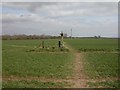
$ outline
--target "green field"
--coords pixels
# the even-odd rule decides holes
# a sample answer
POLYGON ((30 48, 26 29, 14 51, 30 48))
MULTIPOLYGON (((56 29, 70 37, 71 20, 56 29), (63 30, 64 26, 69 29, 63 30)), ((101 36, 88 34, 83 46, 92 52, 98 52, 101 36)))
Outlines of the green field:
MULTIPOLYGON (((2 68, 3 66, 2 72, 4 77, 9 76, 25 77, 29 76, 36 77, 53 78, 53 79, 58 78, 62 79, 72 75, 72 71, 73 64, 72 66, 72 61, 74 57, 71 53, 67 52, 69 53, 56 53, 38 52, 27 52, 26 50, 32 49, 32 48, 40 46, 41 40, 11 40, 9 41, 3 41, 3 50, 2 55, 3 59, 2 64, 3 62, 2 68)), ((45 40, 45 46, 55 46, 57 44, 57 40, 45 40)), ((10 85, 8 85, 7 85, 3 83, 3 87, 8 86, 10 85)), ((9 84, 9 82, 7 83, 9 84)), ((17 85, 19 85, 18 83, 17 85)))
POLYGON ((23 88, 34 88, 32 87, 37 88, 47 88, 45 87, 50 88, 64 88, 65 86, 69 86, 69 84, 65 82, 56 82, 58 83, 54 82, 49 82, 35 81, 36 80, 31 81, 27 81, 21 80, 23 81, 8 81, 3 83, 3 86, 11 88, 19 88, 17 87, 21 88, 25 87, 23 88))
POLYGON ((69 40, 71 39, 66 40, 66 42, 79 52, 83 54, 84 56, 84 60, 83 58, 85 73, 92 79, 98 79, 98 80, 107 78, 111 79, 110 81, 98 82, 92 83, 94 82, 88 82, 89 85, 93 87, 95 86, 96 87, 102 86, 109 87, 118 87, 118 81, 115 79, 118 79, 118 52, 120 52, 116 50, 120 50, 118 48, 118 39, 91 39, 87 38, 85 39, 75 39, 69 40), (112 79, 112 83, 111 81, 112 79), (103 51, 100 51, 101 50, 103 51))
MULTIPOLYGON (((74 54, 75 53, 70 51, 66 52, 55 51, 53 52, 35 52, 37 51, 31 52, 26 52, 29 50, 36 48, 38 48, 43 40, 4 40, 2 44, 2 70, 3 78, 6 80, 3 80, 3 87, 70 87, 70 83, 67 83, 63 81, 59 82, 55 82, 54 80, 58 79, 67 79, 68 77, 72 77, 74 74, 74 65, 73 63, 75 58, 74 54), (52 79, 54 81, 47 81, 45 82, 33 80, 30 81, 26 79, 20 80, 19 81, 9 80, 8 81, 9 77, 23 78, 24 76, 25 78, 32 77, 48 79, 52 79)), ((99 79, 110 78, 117 78, 118 74, 118 51, 116 51, 118 48, 118 40, 116 39, 93 39, 85 38, 87 39, 81 38, 83 39, 65 39, 64 42, 79 53, 82 53, 83 57, 84 67, 85 72, 88 77, 96 80, 99 79), (86 49, 86 50, 90 49, 95 50, 94 52, 86 51, 87 52, 81 51, 80 50, 82 49, 86 49), (98 50, 102 49, 105 51, 100 51, 98 50)), ((117 87, 116 80, 116 79, 113 82, 109 84, 109 81, 102 82, 98 82, 98 84, 97 85, 92 82, 88 82, 88 85, 94 87, 103 86, 113 87, 117 87)), ((53 47, 57 48, 58 46, 58 40, 56 39, 46 39, 48 40, 44 40, 46 48, 47 47, 53 47)))
POLYGON ((79 49, 101 49, 110 50, 114 50, 118 49, 118 39, 105 39, 101 38, 97 39, 92 38, 94 39, 88 38, 83 38, 85 39, 81 38, 83 39, 66 39, 65 41, 75 49, 79 51, 79 49))

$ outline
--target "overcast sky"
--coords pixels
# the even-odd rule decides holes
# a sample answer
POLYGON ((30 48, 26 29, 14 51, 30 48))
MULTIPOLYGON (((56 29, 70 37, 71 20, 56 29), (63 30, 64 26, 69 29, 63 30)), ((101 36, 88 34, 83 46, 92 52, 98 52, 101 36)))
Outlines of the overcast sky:
POLYGON ((0 11, 0 15, 2 16, 1 20, 2 18, 2 34, 8 34, 12 35, 17 34, 28 34, 26 35, 34 34, 39 35, 43 34, 48 35, 60 35, 58 34, 62 31, 68 34, 69 37, 70 35, 70 31, 72 27, 73 35, 74 36, 82 37, 85 36, 92 36, 99 35, 107 37, 117 37, 118 35, 118 3, 116 2, 75 2, 77 3, 69 2, 60 2, 56 3, 52 2, 26 2, 28 3, 23 2, 13 3, 8 2, 10 3, 2 3, 4 4, 0 5, 0 9, 2 9, 2 11, 0 11))

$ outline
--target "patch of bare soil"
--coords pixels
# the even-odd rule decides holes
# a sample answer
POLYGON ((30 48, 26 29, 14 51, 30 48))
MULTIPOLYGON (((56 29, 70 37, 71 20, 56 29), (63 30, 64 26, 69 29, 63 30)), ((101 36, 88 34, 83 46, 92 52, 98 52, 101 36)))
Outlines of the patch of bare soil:
POLYGON ((75 54, 74 65, 74 75, 70 80, 71 83, 73 83, 73 86, 70 87, 77 88, 84 88, 88 87, 87 84, 87 83, 89 80, 89 78, 85 75, 83 65, 82 58, 82 54, 77 52, 76 50, 65 44, 66 48, 67 48, 72 52, 75 54))
POLYGON ((57 79, 53 78, 55 79, 43 77, 34 77, 30 76, 24 77, 16 76, 10 75, 12 76, 3 76, 2 79, 4 81, 22 81, 20 80, 32 81, 33 80, 45 82, 62 82, 64 80, 62 79, 57 79))
POLYGON ((9 76, 4 76, 2 77, 2 81, 19 81, 23 80, 30 81, 34 80, 38 81, 47 82, 68 82, 69 84, 69 82, 75 85, 74 86, 74 87, 78 86, 79 88, 80 84, 82 87, 82 85, 86 86, 88 85, 85 85, 85 82, 90 82, 88 81, 96 83, 94 82, 102 82, 111 81, 118 80, 118 78, 113 78, 115 77, 111 78, 107 78, 99 79, 94 80, 96 79, 91 79, 85 78, 85 76, 80 75, 82 74, 78 75, 77 76, 78 72, 76 75, 76 76, 66 79, 51 78, 41 77, 31 77, 33 76, 22 77, 13 75, 9 76), (84 85, 83 83, 84 82, 84 85))
POLYGON ((75 65, 74 70, 74 80, 73 78, 74 86, 72 87, 77 88, 84 88, 88 87, 87 84, 88 78, 85 74, 84 72, 83 63, 81 59, 82 59, 82 54, 81 53, 77 53, 76 51, 75 55, 75 59, 74 64, 75 65))

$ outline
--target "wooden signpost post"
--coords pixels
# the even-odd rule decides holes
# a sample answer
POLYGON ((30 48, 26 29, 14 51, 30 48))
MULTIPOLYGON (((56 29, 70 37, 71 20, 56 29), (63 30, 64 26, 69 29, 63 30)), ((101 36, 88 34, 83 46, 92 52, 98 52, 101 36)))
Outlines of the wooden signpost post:
POLYGON ((44 41, 42 41, 42 48, 44 48, 44 41))
POLYGON ((61 45, 60 40, 58 43, 60 49, 61 45))
POLYGON ((64 46, 63 41, 63 32, 60 33, 61 37, 61 42, 62 48, 64 46))

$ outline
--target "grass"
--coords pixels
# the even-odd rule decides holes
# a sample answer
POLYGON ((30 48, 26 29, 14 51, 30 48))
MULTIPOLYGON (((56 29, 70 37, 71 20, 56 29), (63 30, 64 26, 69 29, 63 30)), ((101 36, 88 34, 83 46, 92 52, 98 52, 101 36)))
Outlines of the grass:
MULTIPOLYGON (((68 76, 72 75, 72 61, 74 57, 71 53, 51 53, 43 52, 45 53, 33 52, 26 52, 29 48, 39 45, 40 42, 36 40, 9 40, 11 41, 6 40, 8 41, 3 41, 3 52, 2 57, 3 55, 3 62, 2 60, 3 66, 3 72, 2 70, 3 76, 15 75, 20 76, 36 76, 40 77, 55 78, 66 78, 68 76)), ((49 45, 52 45, 55 40, 51 41, 50 40, 46 40, 46 42, 49 42, 49 45)))
POLYGON ((57 54, 49 53, 51 54, 43 53, 24 53, 20 52, 17 54, 16 52, 15 56, 11 56, 14 54, 12 53, 6 52, 8 53, 3 54, 3 58, 7 57, 7 58, 3 60, 3 76, 6 75, 8 76, 9 75, 27 76, 29 75, 30 76, 38 76, 38 77, 42 76, 52 78, 64 78, 69 75, 71 75, 72 70, 72 66, 70 66, 70 64, 72 57, 68 55, 70 54, 66 54, 60 53, 62 54, 57 54), (68 67, 69 66, 71 67, 68 67))
MULTIPOLYGON (((6 76, 12 76, 25 77, 29 76, 34 77, 40 77, 58 79, 64 79, 69 76, 72 76, 73 72, 73 64, 72 64, 74 56, 69 52, 61 52, 63 53, 59 52, 61 51, 52 53, 50 52, 28 52, 26 51, 35 48, 39 47, 42 41, 43 40, 4 40, 2 44, 2 73, 3 77, 6 76)), ((12 80, 14 81, 3 81, 3 87, 8 88, 21 88, 25 87, 29 88, 38 87, 42 88, 47 87, 65 87, 67 84, 63 82, 48 82, 32 81, 16 81, 12 80)), ((45 42, 45 46, 48 47, 52 47, 50 46, 57 47, 57 44, 58 40, 57 40, 51 39, 53 40, 44 40, 45 42)))
POLYGON ((26 52, 56 52, 54 53, 61 52, 69 52, 69 49, 68 49, 64 47, 58 47, 60 48, 56 47, 44 47, 46 48, 36 47, 38 48, 30 49, 26 50, 26 52))
POLYGON ((104 49, 111 50, 118 49, 118 39, 105 39, 99 38, 101 39, 89 38, 83 38, 85 39, 82 38, 80 39, 66 39, 65 41, 71 46, 75 49, 79 51, 79 49, 104 49))
MULTIPOLYGON (((118 78, 118 50, 119 52, 118 43, 118 39, 101 39, 103 38, 98 39, 90 38, 92 39, 88 38, 83 38, 85 39, 81 38, 83 39, 66 39, 66 41, 68 44, 79 52, 83 53, 84 57, 83 61, 84 63, 84 67, 86 75, 95 80, 98 79, 114 78, 118 78)), ((89 83, 92 87, 96 86, 100 87, 99 86, 107 87, 105 86, 112 87, 117 87, 118 83, 114 79, 113 82, 103 82, 89 83)))
POLYGON ((58 46, 58 41, 60 40, 54 39, 43 39, 39 40, 5 40, 1 41, 3 42, 3 47, 7 47, 5 46, 9 47, 7 46, 15 47, 16 44, 16 48, 18 46, 19 47, 23 46, 32 47, 36 47, 42 44, 42 41, 44 41, 45 46, 58 46))
POLYGON ((91 78, 101 78, 114 77, 118 77, 118 54, 116 53, 109 53, 111 52, 105 53, 99 53, 93 52, 95 53, 86 53, 84 59, 85 57, 85 62, 86 62, 84 66, 85 66, 85 68, 87 75, 91 78))
POLYGON ((11 81, 3 82, 3 88, 34 88, 32 87, 37 88, 62 88, 66 86, 68 86, 70 85, 66 82, 44 82, 38 81, 32 80, 34 81, 27 81, 23 80, 21 81, 11 81))
MULTIPOLYGON (((74 56, 73 52, 66 52, 56 51, 56 50, 53 52, 44 50, 41 52, 40 50, 40 52, 35 49, 35 51, 28 51, 26 50, 31 50, 35 48, 38 48, 43 40, 5 40, 4 42, 3 40, 2 55, 3 59, 2 64, 3 62, 2 70, 3 76, 8 76, 13 75, 22 77, 27 76, 40 77, 51 78, 64 79, 68 77, 68 76, 72 76, 73 72, 73 61, 75 57, 74 56)), ((97 39, 84 38, 80 39, 65 39, 64 41, 73 48, 78 51, 83 53, 84 57, 83 61, 86 74, 87 75, 91 78, 96 79, 103 79, 108 77, 111 78, 117 78, 118 76, 118 54, 117 49, 119 52, 118 44, 118 40, 116 39, 101 39, 103 38, 97 39)), ((44 87, 64 87, 67 85, 63 83, 65 82, 58 83, 50 82, 42 83, 44 82, 32 81, 31 82, 25 81, 19 81, 21 82, 13 81, 9 81, 7 82, 3 82, 3 86, 10 87, 23 87, 27 86, 28 87, 32 87, 33 85, 44 87)), ((88 84, 95 86, 109 86, 116 87, 116 86, 118 82, 114 81, 112 82, 96 82, 96 84, 95 84, 91 82, 88 84)), ((43 41, 45 41, 45 47, 58 47, 58 39, 54 39, 50 40, 48 39, 43 41)))
POLYGON ((119 84, 118 86, 119 81, 108 81, 110 82, 106 81, 104 82, 94 82, 96 83, 92 82, 88 82, 88 85, 91 87, 102 87, 111 88, 109 87, 114 88, 119 88, 119 84))
POLYGON ((115 76, 116 77, 118 73, 118 53, 117 51, 113 52, 115 51, 110 51, 106 52, 106 50, 105 49, 111 50, 114 49, 118 49, 118 39, 105 39, 99 38, 101 39, 87 38, 82 39, 84 38, 80 39, 66 39, 66 42, 72 47, 77 50, 81 49, 82 48, 83 50, 87 49, 86 53, 84 53, 84 55, 85 61, 83 61, 87 64, 84 65, 86 69, 86 71, 90 77, 94 78, 99 77, 111 77, 115 76), (101 51, 103 48, 105 51, 99 52, 96 52, 100 50, 101 51), (92 52, 90 50, 94 50, 96 51, 94 52, 92 52), (96 50, 94 49, 98 49, 96 50), (87 52, 89 51, 91 52, 87 52))

